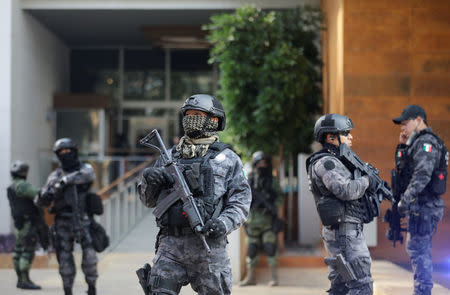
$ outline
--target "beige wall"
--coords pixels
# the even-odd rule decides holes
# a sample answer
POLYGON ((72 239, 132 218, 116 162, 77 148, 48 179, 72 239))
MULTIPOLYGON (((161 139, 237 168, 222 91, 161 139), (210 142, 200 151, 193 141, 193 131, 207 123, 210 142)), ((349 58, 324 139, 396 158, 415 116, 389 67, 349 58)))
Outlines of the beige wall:
MULTIPOLYGON (((342 58, 343 68, 343 79, 329 80, 327 87, 329 94, 325 106, 326 111, 343 110, 343 113, 351 117, 355 124, 354 135, 354 149, 360 154, 361 158, 374 164, 380 171, 383 178, 389 180, 393 162, 394 150, 398 139, 399 127, 392 124, 392 118, 399 115, 404 107, 409 104, 421 104, 427 112, 429 123, 450 147, 450 2, 446 0, 411 0, 395 1, 387 0, 369 1, 345 0, 343 1, 323 1, 322 6, 328 15, 329 27, 328 34, 335 35, 338 45, 334 44, 331 37, 326 38, 331 42, 328 46, 328 51, 337 49, 343 43, 343 54, 329 55, 328 65, 325 70, 331 72, 327 76, 340 75, 339 61, 332 58, 342 58), (340 27, 340 19, 332 16, 343 9, 343 33, 340 38, 335 27, 340 27), (336 9, 337 2, 343 3, 343 8, 336 9), (340 99, 339 89, 343 89, 343 100, 340 99), (341 103, 343 107, 337 108, 341 103)), ((434 239, 433 250, 433 261, 443 263, 450 244, 450 220, 449 213, 450 200, 449 185, 443 197, 447 205, 447 212, 434 239)), ((387 225, 380 220, 378 226, 378 246, 372 250, 374 258, 386 258, 398 261, 408 261, 404 246, 393 248, 385 236, 387 225)), ((386 201, 383 205, 383 214, 388 205, 386 201)))

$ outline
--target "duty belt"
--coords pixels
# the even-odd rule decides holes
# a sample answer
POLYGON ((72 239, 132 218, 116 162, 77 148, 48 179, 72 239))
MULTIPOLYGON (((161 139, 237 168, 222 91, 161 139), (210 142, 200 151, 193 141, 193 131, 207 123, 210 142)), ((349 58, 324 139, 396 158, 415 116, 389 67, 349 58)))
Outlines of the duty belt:
POLYGON ((361 223, 350 223, 344 222, 346 223, 340 223, 329 227, 331 228, 329 229, 336 230, 335 235, 336 241, 338 241, 341 251, 345 251, 346 245, 346 236, 350 230, 362 230, 363 228, 363 224, 361 223))
POLYGON ((162 228, 161 230, 161 234, 165 234, 171 236, 173 236, 177 237, 190 235, 194 234, 194 231, 189 227, 169 227, 165 228, 162 228))

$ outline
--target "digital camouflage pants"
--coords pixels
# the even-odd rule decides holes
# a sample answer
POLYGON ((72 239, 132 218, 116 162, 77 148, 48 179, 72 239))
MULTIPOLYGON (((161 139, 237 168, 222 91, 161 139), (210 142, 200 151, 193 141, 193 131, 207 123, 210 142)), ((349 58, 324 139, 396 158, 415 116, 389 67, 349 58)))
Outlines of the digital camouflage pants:
POLYGON ((371 258, 362 229, 362 225, 360 229, 352 229, 347 231, 343 234, 339 234, 339 231, 330 229, 324 226, 322 231, 322 235, 325 247, 328 253, 328 257, 335 258, 338 254, 342 254, 353 270, 357 278, 358 279, 348 282, 344 282, 342 276, 338 273, 337 268, 333 266, 329 266, 329 272, 328 277, 331 283, 330 294, 339 295, 349 294, 350 295, 370 295, 373 293, 372 288, 373 279, 372 279, 370 270, 371 264, 371 258))
POLYGON ((26 221, 21 229, 18 229, 18 232, 15 245, 13 256, 14 270, 19 274, 24 273, 29 271, 32 262, 34 257, 35 249, 37 242, 37 234, 35 229, 30 221, 26 221))
POLYGON ((181 286, 191 284, 192 289, 200 295, 216 295, 231 294, 232 282, 231 264, 226 251, 226 239, 214 240, 206 239, 211 249, 211 253, 208 255, 201 241, 197 235, 192 234, 178 237, 170 236, 160 236, 159 243, 159 247, 153 260, 153 265, 151 270, 150 281, 152 285, 152 292, 176 295, 179 293, 181 286))
MULTIPOLYGON (((56 236, 56 244, 57 258, 59 266, 59 271, 65 288, 72 288, 76 272, 76 268, 73 255, 75 236, 73 229, 72 220, 71 218, 56 218, 55 222, 56 236)), ((84 238, 81 244, 82 250, 82 262, 81 267, 84 274, 86 283, 90 285, 94 285, 98 277, 97 266, 98 259, 95 251, 91 244, 87 242, 87 238, 84 238)), ((88 229, 90 222, 88 218, 87 220, 83 220, 84 235, 88 235, 89 233, 88 229)))

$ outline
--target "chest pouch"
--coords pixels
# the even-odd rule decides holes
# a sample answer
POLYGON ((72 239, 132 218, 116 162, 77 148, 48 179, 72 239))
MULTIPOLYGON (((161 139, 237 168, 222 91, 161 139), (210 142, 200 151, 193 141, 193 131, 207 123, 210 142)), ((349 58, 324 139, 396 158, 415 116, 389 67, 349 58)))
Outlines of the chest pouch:
POLYGON ((430 189, 433 194, 440 195, 444 194, 446 191, 446 185, 448 164, 449 154, 448 149, 442 143, 442 150, 441 148, 442 155, 440 161, 439 167, 433 173, 431 177, 430 184, 430 189))
POLYGON ((345 211, 345 207, 343 202, 338 199, 334 197, 328 196, 325 196, 318 198, 316 204, 317 210, 323 225, 325 226, 329 226, 337 224, 343 222, 345 211))
POLYGON ((196 162, 198 163, 193 163, 185 168, 183 173, 185 177, 185 179, 190 189, 194 196, 203 196, 204 194, 204 189, 203 191, 204 183, 204 178, 202 174, 200 172, 201 163, 196 162))

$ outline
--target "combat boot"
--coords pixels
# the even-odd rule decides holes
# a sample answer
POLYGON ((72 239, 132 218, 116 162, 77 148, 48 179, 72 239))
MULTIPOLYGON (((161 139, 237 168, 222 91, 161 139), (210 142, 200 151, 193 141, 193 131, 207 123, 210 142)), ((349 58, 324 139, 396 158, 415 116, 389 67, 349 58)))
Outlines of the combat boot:
POLYGON ((70 287, 64 287, 64 295, 72 295, 72 288, 70 287))
POLYGON ((96 295, 96 289, 95 285, 93 285, 89 284, 88 287, 88 289, 87 294, 90 295, 96 295))
POLYGON ((245 286, 254 285, 256 284, 255 273, 255 267, 247 267, 247 272, 246 276, 239 284, 239 286, 245 286))
POLYGON ((16 287, 19 288, 20 288, 19 285, 20 287, 22 283, 22 279, 21 272, 19 270, 15 269, 17 276, 18 280, 17 278, 17 282, 16 287))
POLYGON ((278 281, 277 268, 276 266, 272 266, 271 268, 270 266, 271 272, 271 279, 268 284, 270 286, 278 286, 278 281))
POLYGON ((37 285, 33 282, 30 280, 28 271, 25 271, 21 272, 21 277, 20 275, 21 281, 20 279, 17 285, 17 288, 31 290, 40 290, 41 288, 41 286, 37 285))

